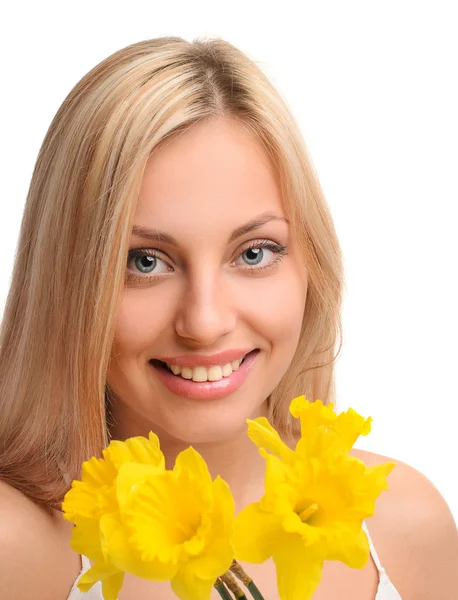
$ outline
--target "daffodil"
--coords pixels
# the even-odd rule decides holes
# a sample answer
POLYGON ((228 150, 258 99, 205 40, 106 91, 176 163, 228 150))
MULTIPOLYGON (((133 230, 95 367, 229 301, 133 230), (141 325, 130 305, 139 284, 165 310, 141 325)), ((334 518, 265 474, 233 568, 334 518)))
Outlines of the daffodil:
POLYGON ((91 459, 83 471, 83 482, 75 482, 67 495, 63 506, 67 519, 76 524, 71 546, 79 552, 84 553, 97 563, 80 579, 79 586, 83 592, 88 589, 101 578, 105 600, 116 600, 125 571, 145 579, 161 581, 169 580, 176 595, 183 600, 208 600, 215 580, 230 568, 234 555, 231 537, 234 514, 234 502, 228 485, 219 477, 212 481, 205 461, 192 447, 178 454, 173 470, 166 470, 157 437, 151 433, 148 440, 139 437, 115 444, 116 455, 113 459, 111 444, 105 452, 104 460, 91 459), (144 454, 130 456, 126 444, 141 444, 144 454), (157 452, 151 452, 144 442, 154 445, 157 452))
POLYGON ((95 564, 79 579, 79 589, 84 592, 88 591, 97 581, 101 580, 104 599, 109 600, 116 600, 124 578, 124 572, 113 564, 102 545, 101 526, 107 515, 116 514, 119 510, 116 489, 117 478, 121 467, 126 464, 135 465, 142 477, 164 471, 165 465, 164 456, 160 450, 158 437, 151 432, 149 438, 139 437, 130 438, 124 442, 112 441, 107 448, 103 450, 103 458, 99 459, 93 457, 82 464, 82 480, 73 480, 71 488, 66 494, 62 507, 65 519, 75 524, 72 533, 70 545, 77 552, 85 555, 95 564))
POLYGON ((309 404, 303 396, 293 400, 290 407, 291 413, 301 419, 301 437, 294 450, 288 447, 265 418, 250 420, 248 435, 259 447, 266 460, 265 493, 260 501, 249 505, 236 516, 233 540, 238 560, 259 564, 272 557, 276 566, 278 591, 281 600, 309 600, 321 579, 324 560, 338 560, 354 568, 362 568, 369 558, 369 547, 367 537, 362 527, 363 520, 373 514, 377 497, 387 486, 386 478, 393 468, 395 463, 387 463, 369 468, 360 460, 348 454, 360 434, 366 435, 370 430, 371 419, 365 419, 352 410, 336 415, 331 406, 325 406, 319 401, 309 404))

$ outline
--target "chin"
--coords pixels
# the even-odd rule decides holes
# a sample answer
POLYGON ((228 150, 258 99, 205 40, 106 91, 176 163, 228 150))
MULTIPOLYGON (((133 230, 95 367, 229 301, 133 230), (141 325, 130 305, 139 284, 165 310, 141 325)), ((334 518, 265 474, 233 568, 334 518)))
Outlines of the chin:
POLYGON ((201 445, 216 445, 236 440, 247 439, 248 426, 246 422, 247 418, 255 418, 265 413, 262 404, 252 408, 252 410, 242 410, 238 407, 231 404, 224 407, 213 404, 212 406, 206 406, 204 410, 192 410, 200 407, 193 407, 189 410, 180 409, 179 414, 165 419, 161 419, 160 423, 156 421, 157 426, 153 429, 157 434, 164 448, 169 443, 177 443, 186 447, 191 445, 197 448, 201 445))

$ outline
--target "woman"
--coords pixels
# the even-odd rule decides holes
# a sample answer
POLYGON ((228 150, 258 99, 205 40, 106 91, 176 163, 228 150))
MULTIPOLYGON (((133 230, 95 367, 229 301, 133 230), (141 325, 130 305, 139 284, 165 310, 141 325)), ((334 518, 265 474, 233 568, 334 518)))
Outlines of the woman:
MULTIPOLYGON (((63 600, 81 597, 73 584, 81 569, 81 558, 68 547, 71 528, 59 511, 64 494, 86 458, 100 453, 110 440, 157 432, 169 467, 179 452, 191 444, 204 456, 213 476, 219 474, 230 484, 238 510, 262 496, 264 464, 246 434, 246 419, 266 414, 291 445, 298 434, 288 417, 289 400, 303 392, 307 398, 334 401, 334 349, 341 328, 342 260, 332 221, 293 116, 260 69, 241 52, 222 40, 188 42, 170 36, 134 44, 105 59, 77 84, 58 111, 41 148, 27 199, 12 282, 2 323, 0 359, 0 453, 1 495, 0 594, 1 598, 63 600)), ((457 588, 458 536, 450 511, 432 484, 410 466, 398 463, 367 527, 378 551, 361 571, 333 562, 325 563, 322 580, 315 594, 316 599, 380 600, 454 597, 457 588)), ((168 586, 127 576, 119 600, 173 597, 168 586)), ((249 568, 268 598, 276 598, 275 570, 269 562, 249 568)), ((370 465, 387 461, 385 456, 354 450, 354 454, 370 465)), ((95 588, 91 597, 102 598, 95 588)))

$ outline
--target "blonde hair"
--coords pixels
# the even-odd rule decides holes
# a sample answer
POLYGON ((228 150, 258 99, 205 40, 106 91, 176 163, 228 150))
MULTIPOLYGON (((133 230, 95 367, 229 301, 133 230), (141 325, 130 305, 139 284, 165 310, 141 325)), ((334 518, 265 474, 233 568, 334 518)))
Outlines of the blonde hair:
POLYGON ((152 152, 199 121, 223 117, 235 120, 259 139, 276 166, 283 199, 294 230, 301 243, 308 272, 308 292, 300 341, 289 370, 269 398, 272 422, 282 431, 292 427, 288 415, 289 401, 298 394, 327 403, 334 400, 334 367, 336 338, 341 335, 342 258, 332 219, 297 125, 283 99, 254 61, 226 41, 215 39, 189 41, 176 37, 162 37, 130 45, 99 63, 73 88, 53 119, 38 155, 25 207, 11 283, 0 334, 0 477, 39 503, 58 508, 71 480, 79 476, 82 462, 107 446, 106 377, 113 340, 115 317, 123 289, 127 254, 137 196, 145 165, 152 152))

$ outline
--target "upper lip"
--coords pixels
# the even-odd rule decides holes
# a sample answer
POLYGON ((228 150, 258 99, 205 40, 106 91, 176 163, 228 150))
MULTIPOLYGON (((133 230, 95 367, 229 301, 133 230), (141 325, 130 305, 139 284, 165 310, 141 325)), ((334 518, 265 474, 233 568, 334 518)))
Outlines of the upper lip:
POLYGON ((223 365, 237 359, 241 359, 254 349, 234 349, 232 350, 228 350, 212 355, 201 355, 191 354, 175 356, 159 357, 156 359, 171 365, 189 366, 190 367, 202 366, 223 365))

